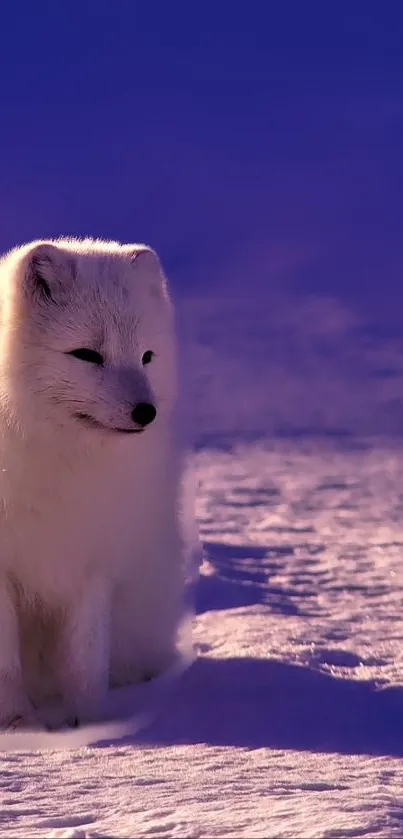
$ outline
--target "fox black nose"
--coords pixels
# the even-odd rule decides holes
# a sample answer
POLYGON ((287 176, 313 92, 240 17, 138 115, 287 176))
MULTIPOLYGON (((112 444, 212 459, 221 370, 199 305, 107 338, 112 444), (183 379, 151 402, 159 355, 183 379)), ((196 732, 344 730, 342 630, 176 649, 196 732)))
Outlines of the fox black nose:
POLYGON ((150 403, 142 402, 138 403, 132 411, 132 418, 134 422, 143 427, 153 422, 156 416, 156 409, 154 405, 150 403))

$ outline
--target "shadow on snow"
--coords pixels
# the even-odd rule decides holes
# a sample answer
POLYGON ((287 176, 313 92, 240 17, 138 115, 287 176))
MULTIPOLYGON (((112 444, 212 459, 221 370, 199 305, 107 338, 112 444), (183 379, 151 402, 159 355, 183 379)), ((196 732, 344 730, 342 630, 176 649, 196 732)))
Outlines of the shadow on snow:
POLYGON ((201 657, 181 679, 165 709, 151 727, 139 735, 139 742, 158 745, 206 743, 210 745, 301 750, 340 753, 403 756, 403 687, 377 689, 374 683, 341 679, 304 667, 272 660, 245 658, 219 659, 201 657))

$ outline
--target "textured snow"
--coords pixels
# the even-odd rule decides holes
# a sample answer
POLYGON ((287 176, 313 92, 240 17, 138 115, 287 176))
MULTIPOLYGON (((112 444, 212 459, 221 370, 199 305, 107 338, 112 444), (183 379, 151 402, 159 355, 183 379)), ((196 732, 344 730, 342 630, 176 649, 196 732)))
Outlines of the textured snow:
POLYGON ((356 349, 356 318, 322 302, 309 328, 305 316, 292 327, 291 312, 271 352, 275 314, 256 315, 254 332, 247 306, 231 321, 211 318, 208 305, 189 304, 192 338, 188 355, 194 375, 193 410, 198 423, 198 446, 192 457, 197 484, 197 516, 206 555, 195 594, 194 642, 199 657, 181 673, 110 697, 120 722, 114 727, 89 730, 34 742, 22 750, 4 750, 0 756, 0 836, 23 837, 267 837, 401 837, 403 833, 403 620, 402 567, 403 529, 402 448, 398 438, 368 435, 376 427, 388 431, 386 405, 395 410, 388 430, 397 431, 400 406, 399 388, 392 376, 370 376, 376 365, 397 369, 402 360, 391 338, 377 348, 356 349), (311 348, 321 326, 328 354, 311 348), (359 371, 367 370, 367 382, 380 381, 380 387, 358 387, 359 371), (300 335, 288 359, 286 337, 300 335), (277 438, 270 406, 278 412, 277 438))

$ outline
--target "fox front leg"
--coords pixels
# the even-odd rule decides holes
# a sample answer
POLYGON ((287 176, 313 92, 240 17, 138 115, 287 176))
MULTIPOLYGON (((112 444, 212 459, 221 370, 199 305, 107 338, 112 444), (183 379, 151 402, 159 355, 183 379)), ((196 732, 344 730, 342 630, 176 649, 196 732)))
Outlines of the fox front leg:
POLYGON ((6 579, 0 577, 0 728, 11 730, 27 727, 32 728, 42 727, 25 689, 21 663, 18 618, 12 591, 6 579))
POLYGON ((77 599, 65 608, 60 628, 57 659, 58 679, 69 724, 75 727, 82 722, 94 721, 101 718, 109 682, 110 630, 110 598, 109 587, 103 579, 91 579, 83 590, 77 595, 77 599))

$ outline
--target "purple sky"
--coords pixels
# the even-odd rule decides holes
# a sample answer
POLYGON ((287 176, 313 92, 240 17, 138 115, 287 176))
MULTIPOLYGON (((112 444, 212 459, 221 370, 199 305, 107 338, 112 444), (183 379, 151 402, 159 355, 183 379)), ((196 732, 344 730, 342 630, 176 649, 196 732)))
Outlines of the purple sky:
POLYGON ((159 249, 175 284, 185 285, 218 282, 240 256, 265 282, 271 277, 272 261, 284 260, 283 278, 293 286, 359 297, 371 287, 398 291, 401 284, 403 165, 403 6, 397 2, 281 3, 177 2, 74 0, 68 4, 22 1, 1 8, 2 43, 0 60, 1 156, 0 179, 1 211, 0 249, 37 237, 70 233, 148 241, 159 249))

